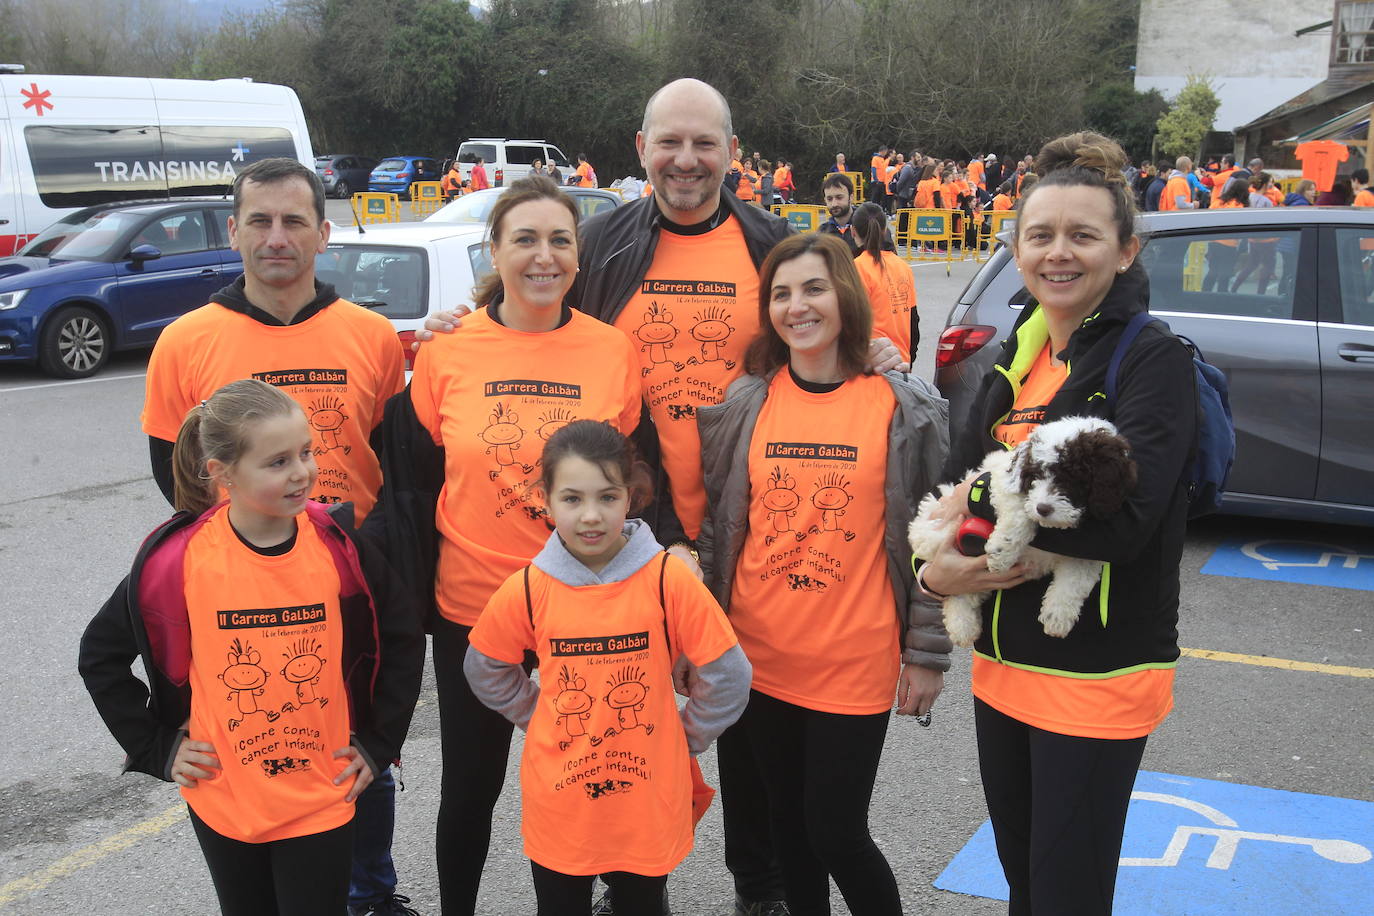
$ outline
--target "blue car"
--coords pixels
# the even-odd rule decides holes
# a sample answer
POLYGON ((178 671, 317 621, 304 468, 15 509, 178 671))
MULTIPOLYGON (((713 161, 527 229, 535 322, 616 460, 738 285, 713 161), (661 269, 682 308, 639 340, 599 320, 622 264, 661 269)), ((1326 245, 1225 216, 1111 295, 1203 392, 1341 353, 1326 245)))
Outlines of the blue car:
POLYGON ((437 161, 429 157, 415 156, 391 156, 381 161, 372 171, 368 185, 370 191, 395 193, 404 198, 409 198, 411 184, 416 181, 438 181, 441 177, 437 161))
POLYGON ((97 374, 116 350, 152 347, 162 329, 179 316, 207 302, 211 294, 243 274, 239 253, 229 249, 227 223, 232 211, 232 200, 216 199, 103 204, 78 210, 41 232, 14 257, 0 259, 0 361, 36 362, 46 373, 63 378, 80 378, 97 374))

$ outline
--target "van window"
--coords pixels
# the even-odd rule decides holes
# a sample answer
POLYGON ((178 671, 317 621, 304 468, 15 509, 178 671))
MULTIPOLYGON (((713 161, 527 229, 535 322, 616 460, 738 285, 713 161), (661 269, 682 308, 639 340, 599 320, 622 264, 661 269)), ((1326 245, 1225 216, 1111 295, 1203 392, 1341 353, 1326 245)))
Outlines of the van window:
POLYGON ((473 164, 479 156, 488 164, 493 163, 497 160, 497 149, 495 145, 489 144, 481 144, 465 143, 460 146, 458 157, 458 161, 465 164, 473 164))
POLYGON ((556 146, 547 146, 549 157, 560 169, 567 170, 572 168, 572 167, 566 156, 556 146))
POLYGON ((1266 229, 1217 233, 1162 236, 1151 239, 1140 254, 1141 261, 1150 276, 1151 310, 1253 318, 1292 319, 1301 232, 1266 229))
POLYGON ((508 145, 506 147, 507 164, 512 165, 519 165, 530 166, 537 160, 543 161, 544 153, 541 147, 534 146, 508 145))
POLYGON ((100 203, 135 199, 222 194, 228 191, 237 172, 257 160, 280 156, 295 158, 295 143, 287 129, 275 128, 97 125, 34 125, 25 127, 24 133, 39 197, 44 206, 55 209, 85 207, 100 203))

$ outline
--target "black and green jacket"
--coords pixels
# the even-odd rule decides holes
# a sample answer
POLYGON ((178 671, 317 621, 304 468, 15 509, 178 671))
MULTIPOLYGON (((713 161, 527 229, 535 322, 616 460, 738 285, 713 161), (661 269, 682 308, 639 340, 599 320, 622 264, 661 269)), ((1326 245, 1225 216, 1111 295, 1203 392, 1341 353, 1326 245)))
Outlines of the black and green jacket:
MULTIPOLYGON (((1150 285, 1138 263, 1118 277, 1099 308, 1074 332, 1061 356, 1069 366, 1068 378, 1047 407, 1045 422, 1075 415, 1110 418, 1130 444, 1138 469, 1138 485, 1116 516, 1103 521, 1086 518, 1076 529, 1040 531, 1033 544, 1047 551, 1106 562, 1102 581, 1086 601, 1078 623, 1065 639, 1046 636, 1037 618, 1047 578, 993 594, 983 605, 983 631, 973 650, 992 660, 1022 668, 1078 677, 1099 678, 1176 665, 1179 573, 1187 515, 1187 493, 1183 472, 1196 435, 1197 401, 1191 355, 1180 341, 1159 324, 1147 325, 1121 362, 1115 411, 1109 414, 1104 394, 1106 370, 1119 335, 1133 314, 1148 308, 1150 285)), ((1004 447, 991 434, 1008 413, 1033 362, 1049 337, 1044 317, 1034 300, 1025 306, 993 369, 984 379, 965 428, 955 431, 944 480, 961 480, 990 452, 1004 447)))

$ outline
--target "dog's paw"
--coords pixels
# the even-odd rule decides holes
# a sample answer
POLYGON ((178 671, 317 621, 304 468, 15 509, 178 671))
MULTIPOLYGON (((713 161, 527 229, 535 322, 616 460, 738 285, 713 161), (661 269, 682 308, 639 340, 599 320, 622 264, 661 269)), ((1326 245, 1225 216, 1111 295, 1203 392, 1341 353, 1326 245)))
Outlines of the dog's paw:
POLYGON ((981 616, 977 607, 971 608, 966 603, 956 603, 946 601, 943 610, 943 618, 946 630, 954 644, 963 648, 970 648, 981 633, 981 616))
POLYGON ((1066 637, 1076 624, 1078 619, 1078 607, 1066 610, 1061 608, 1042 608, 1038 618, 1046 635, 1058 638, 1066 637))
POLYGON ((1016 562, 1019 556, 1006 551, 988 551, 987 556, 987 567, 990 572, 999 575, 1006 574, 1016 562))

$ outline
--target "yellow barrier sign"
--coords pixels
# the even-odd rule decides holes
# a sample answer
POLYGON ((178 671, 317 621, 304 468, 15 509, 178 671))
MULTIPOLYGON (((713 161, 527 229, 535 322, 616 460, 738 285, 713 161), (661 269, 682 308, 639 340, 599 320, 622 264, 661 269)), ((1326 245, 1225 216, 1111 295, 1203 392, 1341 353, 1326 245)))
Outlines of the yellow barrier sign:
POLYGON ((956 234, 956 220, 962 217, 961 211, 938 209, 922 209, 912 208, 897 211, 898 228, 895 240, 897 247, 904 250, 903 255, 907 260, 920 261, 946 261, 948 275, 950 262, 963 259, 962 249, 956 254, 955 248, 956 234))
POLYGON ((1005 210, 999 211, 983 210, 978 234, 979 250, 975 252, 975 260, 982 261, 989 259, 1000 243, 998 235, 1008 228, 1008 222, 1014 227, 1016 216, 1016 210, 1005 210))
POLYGON ((417 217, 426 216, 435 212, 445 203, 442 190, 442 183, 438 181, 418 181, 412 183, 410 187, 412 214, 417 217))
POLYGON ((788 204, 779 206, 779 215, 789 220, 798 232, 805 233, 818 231, 825 220, 828 212, 825 207, 811 205, 788 204))
POLYGON ((351 204, 356 219, 359 224, 398 222, 400 218, 400 207, 398 194, 386 192, 367 192, 355 194, 351 200, 351 204))

